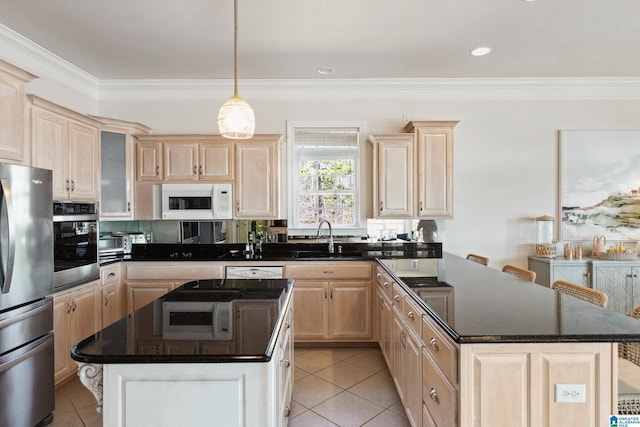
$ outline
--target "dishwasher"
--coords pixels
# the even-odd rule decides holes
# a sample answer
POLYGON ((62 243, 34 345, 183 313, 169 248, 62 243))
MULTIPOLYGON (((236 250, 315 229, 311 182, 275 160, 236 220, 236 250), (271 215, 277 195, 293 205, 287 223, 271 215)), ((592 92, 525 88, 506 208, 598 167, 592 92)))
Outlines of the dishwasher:
POLYGON ((283 279, 283 266, 227 266, 225 270, 225 279, 283 279))

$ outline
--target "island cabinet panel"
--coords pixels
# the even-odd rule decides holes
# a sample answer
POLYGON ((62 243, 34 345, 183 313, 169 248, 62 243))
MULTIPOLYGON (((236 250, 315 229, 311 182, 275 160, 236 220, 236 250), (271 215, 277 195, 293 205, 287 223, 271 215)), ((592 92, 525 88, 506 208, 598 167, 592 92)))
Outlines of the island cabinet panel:
MULTIPOLYGON (((290 415, 292 382, 293 378, 292 309, 290 298, 282 309, 282 322, 276 322, 280 328, 271 331, 276 338, 271 360, 263 362, 205 363, 163 363, 103 364, 103 425, 113 427, 138 426, 183 426, 210 425, 230 427, 286 427, 290 415)), ((150 339, 146 344, 145 350, 150 354, 169 353, 174 346, 183 345, 182 351, 196 352, 199 344, 201 355, 203 342, 188 340, 176 340, 161 348, 150 339)), ((259 353, 265 352, 263 347, 259 353)))
POLYGON ((616 393, 612 388, 611 378, 616 378, 615 371, 617 345, 609 343, 535 344, 467 344, 461 346, 460 397, 460 425, 472 427, 502 425, 536 427, 571 425, 593 427, 608 425, 609 415, 616 412, 613 402, 616 393), (555 398, 555 388, 557 384, 584 384, 586 392, 585 403, 558 403, 555 398))
POLYGON ((294 289, 295 319, 296 327, 293 335, 296 342, 368 342, 377 339, 373 335, 374 324, 373 317, 373 288, 371 278, 372 264, 368 262, 345 262, 336 263, 314 262, 290 263, 285 266, 285 276, 296 280, 294 289))

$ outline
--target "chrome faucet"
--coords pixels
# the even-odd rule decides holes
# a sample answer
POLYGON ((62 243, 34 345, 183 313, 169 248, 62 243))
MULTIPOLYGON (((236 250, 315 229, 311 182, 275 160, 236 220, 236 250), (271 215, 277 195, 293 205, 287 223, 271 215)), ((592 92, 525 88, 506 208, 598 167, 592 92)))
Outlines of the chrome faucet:
POLYGON ((323 223, 327 223, 329 230, 329 236, 328 249, 329 253, 334 253, 334 245, 332 231, 332 227, 329 221, 325 219, 324 219, 320 221, 317 232, 316 240, 319 240, 320 236, 320 233, 323 223))

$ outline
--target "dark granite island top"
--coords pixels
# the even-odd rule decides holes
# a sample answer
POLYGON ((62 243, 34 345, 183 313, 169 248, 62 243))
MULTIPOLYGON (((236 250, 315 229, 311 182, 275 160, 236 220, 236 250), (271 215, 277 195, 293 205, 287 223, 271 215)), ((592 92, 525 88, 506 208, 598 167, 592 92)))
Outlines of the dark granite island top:
POLYGON ((71 351, 72 358, 78 362, 100 364, 139 363, 207 363, 230 362, 270 362, 276 338, 275 333, 279 329, 284 316, 283 308, 289 305, 292 295, 293 280, 288 279, 214 279, 189 282, 78 343, 71 351), (213 323, 213 327, 205 325, 213 323))
POLYGON ((407 279, 406 288, 414 292, 409 293, 455 341, 461 344, 472 343, 616 342, 625 341, 640 341, 640 321, 611 311, 567 295, 561 294, 546 287, 515 278, 500 271, 445 252, 438 266, 438 280, 449 285, 453 300, 453 308, 451 318, 444 318, 436 313, 418 296, 419 288, 411 287, 411 279, 407 279))

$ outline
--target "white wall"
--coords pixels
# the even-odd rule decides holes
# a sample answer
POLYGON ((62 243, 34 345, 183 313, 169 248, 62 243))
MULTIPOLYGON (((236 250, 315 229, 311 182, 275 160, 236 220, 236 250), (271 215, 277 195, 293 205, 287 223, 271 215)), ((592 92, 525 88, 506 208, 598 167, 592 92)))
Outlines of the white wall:
MULTIPOLYGON (((525 267, 535 239, 533 218, 545 214, 557 216, 557 131, 563 129, 640 129, 640 79, 516 79, 488 80, 442 79, 438 80, 371 81, 267 82, 256 81, 240 82, 240 92, 254 108, 257 122, 256 133, 285 133, 287 120, 355 120, 367 122, 368 133, 401 132, 404 117, 417 120, 459 120, 455 133, 454 160, 454 199, 455 219, 439 222, 445 250, 463 256, 470 252, 488 256, 492 267, 499 268, 507 262, 525 267)), ((216 133, 217 110, 226 97, 231 96, 231 82, 97 82, 92 86, 92 77, 57 61, 36 60, 0 38, 0 57, 42 77, 28 86, 31 92, 83 113, 92 113, 140 122, 151 127, 153 133, 216 133)), ((607 171, 593 171, 601 175, 607 171)))
MULTIPOLYGON (((446 250, 463 256, 471 251, 488 256, 492 267, 499 268, 507 262, 526 267, 526 257, 532 253, 535 240, 534 217, 546 214, 558 217, 557 168, 557 131, 561 129, 640 129, 640 101, 484 100, 444 100, 416 99, 375 101, 370 99, 348 100, 306 99, 302 93, 299 99, 273 100, 254 100, 245 95, 256 111, 257 133, 284 133, 287 120, 366 120, 368 132, 401 132, 403 113, 416 120, 448 119, 461 120, 455 129, 454 164, 454 220, 438 221, 446 250)), ((101 115, 115 115, 142 122, 152 127, 154 133, 173 132, 217 132, 215 121, 219 102, 172 102, 165 100, 159 104, 155 102, 100 102, 101 115)))

